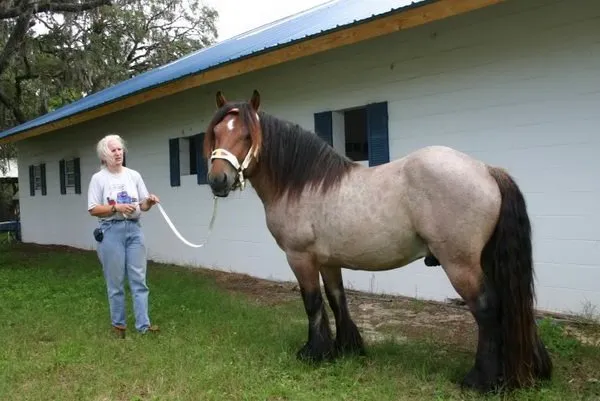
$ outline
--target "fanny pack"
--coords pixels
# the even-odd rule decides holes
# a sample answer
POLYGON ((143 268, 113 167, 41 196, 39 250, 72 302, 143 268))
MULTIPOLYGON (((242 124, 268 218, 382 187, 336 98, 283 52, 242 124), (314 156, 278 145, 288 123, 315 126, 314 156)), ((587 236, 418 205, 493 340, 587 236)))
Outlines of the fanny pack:
POLYGON ((102 242, 104 236, 103 234, 103 230, 100 228, 95 228, 93 231, 93 235, 96 241, 98 242, 102 242))

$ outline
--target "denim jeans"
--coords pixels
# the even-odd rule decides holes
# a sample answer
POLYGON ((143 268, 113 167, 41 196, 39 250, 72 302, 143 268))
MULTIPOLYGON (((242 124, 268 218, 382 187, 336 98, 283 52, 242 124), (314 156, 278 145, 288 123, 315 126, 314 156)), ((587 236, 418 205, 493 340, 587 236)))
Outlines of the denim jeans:
POLYGON ((146 281, 147 260, 143 234, 139 222, 126 220, 124 221, 110 221, 102 222, 100 226, 104 234, 103 242, 97 243, 97 253, 103 268, 104 275, 107 287, 110 315, 113 326, 121 326, 126 327, 125 292, 124 282, 126 276, 129 282, 132 298, 135 317, 135 328, 140 332, 144 333, 150 326, 150 321, 148 313, 148 299, 149 291, 146 281))

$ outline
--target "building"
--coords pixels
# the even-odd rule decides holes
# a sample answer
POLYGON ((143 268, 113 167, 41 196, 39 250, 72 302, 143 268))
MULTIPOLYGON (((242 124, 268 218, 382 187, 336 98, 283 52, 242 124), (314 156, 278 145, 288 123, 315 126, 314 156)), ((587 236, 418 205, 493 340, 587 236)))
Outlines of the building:
MULTIPOLYGON (((600 2, 588 0, 567 1, 549 0, 425 0, 406 6, 399 1, 337 0, 243 34, 98 93, 0 134, 0 141, 18 141, 21 218, 23 241, 94 249, 92 231, 97 222, 86 213, 87 183, 99 166, 94 149, 96 141, 109 131, 120 132, 129 143, 127 165, 140 171, 183 236, 195 243, 204 240, 212 210, 212 199, 200 160, 198 142, 215 108, 214 95, 220 89, 230 98, 248 98, 255 88, 261 91, 263 110, 315 130, 329 139, 335 148, 369 164, 400 157, 430 143, 448 145, 511 171, 524 191, 533 223, 538 309, 578 313, 600 304, 600 178, 600 136, 597 132, 600 125, 600 23, 600 2), (372 112, 387 116, 388 127, 376 150, 367 151, 370 140, 364 114, 372 112)), ((152 260, 205 266, 279 280, 294 280, 285 258, 266 229, 262 205, 250 187, 220 202, 214 230, 206 248, 189 248, 174 236, 157 209, 146 215, 143 223, 152 260)), ((442 300, 456 295, 443 271, 418 261, 402 269, 376 273, 345 271, 348 288, 442 300)))

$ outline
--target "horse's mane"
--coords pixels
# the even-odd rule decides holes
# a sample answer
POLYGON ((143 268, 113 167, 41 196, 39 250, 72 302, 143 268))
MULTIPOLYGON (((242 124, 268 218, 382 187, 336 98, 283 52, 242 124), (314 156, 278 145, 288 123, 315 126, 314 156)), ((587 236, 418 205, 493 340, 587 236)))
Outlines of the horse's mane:
POLYGON ((209 125, 207 132, 213 134, 212 128, 233 108, 239 108, 239 115, 246 126, 250 126, 250 132, 253 144, 259 143, 259 166, 265 173, 274 190, 275 199, 287 194, 289 200, 297 199, 301 195, 305 188, 320 188, 323 193, 335 187, 341 180, 356 164, 348 158, 339 154, 326 142, 313 132, 307 130, 296 124, 270 115, 262 111, 258 112, 260 120, 260 131, 255 125, 254 111, 248 103, 228 104, 217 112, 209 125))

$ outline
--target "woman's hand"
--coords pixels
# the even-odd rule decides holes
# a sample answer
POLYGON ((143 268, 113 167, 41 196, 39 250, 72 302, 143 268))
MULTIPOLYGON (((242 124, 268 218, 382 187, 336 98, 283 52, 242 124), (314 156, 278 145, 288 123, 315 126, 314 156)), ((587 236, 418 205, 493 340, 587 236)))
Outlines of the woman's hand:
POLYGON ((129 214, 133 213, 136 209, 136 205, 134 204, 116 204, 115 207, 117 211, 125 214, 129 214))
POLYGON ((150 194, 147 199, 149 205, 151 206, 155 204, 160 202, 158 197, 156 195, 152 194, 150 194))
POLYGON ((147 211, 154 205, 160 202, 159 198, 155 195, 153 194, 149 194, 149 195, 140 205, 141 210, 143 211, 147 211))

